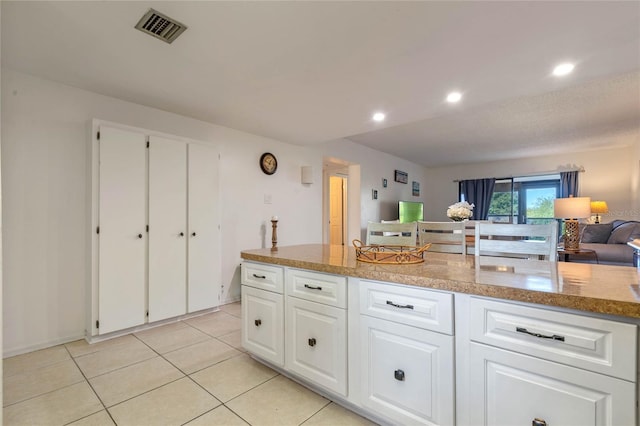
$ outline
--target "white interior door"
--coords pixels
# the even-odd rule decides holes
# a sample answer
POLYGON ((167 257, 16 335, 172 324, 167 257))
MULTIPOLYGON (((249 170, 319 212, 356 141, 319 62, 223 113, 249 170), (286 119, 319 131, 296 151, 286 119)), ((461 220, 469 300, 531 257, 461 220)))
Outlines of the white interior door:
POLYGON ((150 135, 149 154, 149 321, 156 321, 185 314, 187 305, 187 273, 186 269, 187 255, 187 143, 150 135))
POLYGON ((100 159, 99 178, 99 270, 98 275, 99 323, 98 333, 102 334, 145 323, 146 209, 146 135, 109 127, 100 126, 99 155, 100 159))
POLYGON ((219 158, 217 152, 209 147, 196 144, 188 144, 188 279, 188 312, 193 312, 204 309, 218 306, 221 286, 219 211, 219 179, 218 175, 219 165, 219 158))

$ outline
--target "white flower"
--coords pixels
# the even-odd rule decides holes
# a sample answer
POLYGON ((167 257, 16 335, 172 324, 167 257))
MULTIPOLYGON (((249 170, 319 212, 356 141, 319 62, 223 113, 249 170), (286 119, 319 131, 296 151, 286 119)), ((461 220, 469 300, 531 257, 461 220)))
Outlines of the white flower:
POLYGON ((448 207, 447 212, 447 216, 453 220, 460 221, 460 220, 469 219, 473 214, 474 204, 470 204, 466 202, 458 202, 453 204, 448 207))

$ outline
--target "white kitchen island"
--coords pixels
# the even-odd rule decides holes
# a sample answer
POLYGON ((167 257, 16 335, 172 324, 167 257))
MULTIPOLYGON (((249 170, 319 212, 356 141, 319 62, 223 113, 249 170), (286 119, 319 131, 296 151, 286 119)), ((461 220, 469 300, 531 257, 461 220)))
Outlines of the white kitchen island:
POLYGON ((242 251, 243 345, 253 356, 328 397, 377 421, 391 424, 494 425, 498 424, 567 425, 637 425, 638 367, 638 326, 640 319, 639 272, 633 267, 529 261, 520 259, 489 259, 427 252, 424 263, 409 265, 378 265, 356 261, 354 248, 318 244, 242 251))

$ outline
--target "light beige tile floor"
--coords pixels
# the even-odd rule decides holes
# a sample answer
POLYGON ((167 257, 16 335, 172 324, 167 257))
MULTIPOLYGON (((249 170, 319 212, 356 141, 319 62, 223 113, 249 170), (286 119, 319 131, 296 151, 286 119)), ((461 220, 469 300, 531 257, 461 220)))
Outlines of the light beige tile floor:
POLYGON ((240 302, 223 306, 220 311, 90 345, 83 340, 5 359, 3 383, 3 425, 12 425, 96 425, 190 425, 368 425, 372 423, 292 381, 249 357, 240 344, 240 302))

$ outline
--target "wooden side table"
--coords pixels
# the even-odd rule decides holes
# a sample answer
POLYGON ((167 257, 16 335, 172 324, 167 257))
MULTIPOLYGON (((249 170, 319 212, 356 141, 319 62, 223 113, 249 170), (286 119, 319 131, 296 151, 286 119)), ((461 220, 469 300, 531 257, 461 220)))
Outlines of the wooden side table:
POLYGON ((558 259, 566 262, 570 262, 570 256, 583 257, 588 257, 594 259, 598 264, 599 262, 596 251, 592 249, 584 249, 580 248, 579 250, 566 250, 562 247, 558 247, 557 251, 558 259))

